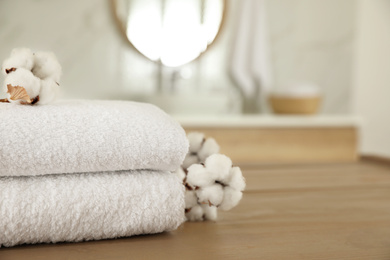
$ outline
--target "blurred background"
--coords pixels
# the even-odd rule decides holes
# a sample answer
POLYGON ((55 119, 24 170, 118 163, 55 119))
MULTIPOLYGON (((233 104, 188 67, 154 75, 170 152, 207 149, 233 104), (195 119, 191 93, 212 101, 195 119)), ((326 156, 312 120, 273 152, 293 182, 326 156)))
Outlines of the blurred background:
MULTIPOLYGON (((390 110, 390 0, 384 0, 205 0, 138 0, 67 0, 0 0, 0 59, 5 60, 14 47, 27 47, 33 50, 50 50, 56 54, 63 68, 61 86, 63 98, 106 99, 119 99, 154 103, 177 118, 190 130, 202 130, 212 127, 221 129, 241 127, 245 130, 271 130, 276 134, 281 129, 316 129, 315 139, 323 139, 335 147, 350 139, 348 156, 341 156, 339 146, 332 160, 356 160, 360 154, 372 154, 390 157, 390 124, 388 117, 390 110), (330 130, 348 130, 350 134, 340 133, 337 138, 327 137, 330 130)), ((296 138, 300 144, 308 143, 309 153, 323 148, 305 140, 306 131, 296 138)), ((278 140, 285 132, 268 138, 278 140)), ((209 132, 217 136, 221 132, 209 132)), ((320 156, 312 161, 321 161, 320 156)))

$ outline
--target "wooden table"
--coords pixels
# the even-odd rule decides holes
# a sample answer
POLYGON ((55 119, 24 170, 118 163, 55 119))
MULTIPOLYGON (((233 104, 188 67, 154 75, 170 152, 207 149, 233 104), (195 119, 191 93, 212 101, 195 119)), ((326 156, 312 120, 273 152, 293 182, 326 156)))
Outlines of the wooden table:
POLYGON ((220 213, 218 222, 185 223, 177 231, 155 235, 140 236, 128 238, 78 243, 65 243, 50 245, 31 245, 0 249, 0 260, 15 259, 161 259, 334 259, 390 259, 390 165, 366 160, 358 163, 313 165, 268 165, 242 167, 248 183, 242 203, 231 211, 220 213))

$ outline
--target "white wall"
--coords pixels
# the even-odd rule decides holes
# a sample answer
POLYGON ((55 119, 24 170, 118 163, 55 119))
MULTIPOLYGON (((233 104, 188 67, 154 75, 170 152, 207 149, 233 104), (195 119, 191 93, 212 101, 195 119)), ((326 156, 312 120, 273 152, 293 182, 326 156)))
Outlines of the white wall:
POLYGON ((290 81, 307 81, 317 84, 321 89, 325 96, 321 112, 329 114, 344 114, 351 113, 352 107, 352 99, 351 94, 352 90, 356 24, 356 12, 358 0, 267 0, 270 38, 270 44, 272 52, 271 59, 276 87, 290 81))
MULTIPOLYGON (((133 99, 137 95, 151 96, 155 92, 157 69, 155 65, 142 57, 130 48, 119 33, 113 20, 108 0, 10 0, 0 1, 0 62, 8 56, 12 48, 25 46, 37 50, 51 50, 56 53, 63 67, 62 89, 65 97, 105 99, 133 99)), ((268 8, 268 17, 271 48, 271 63, 276 85, 292 80, 307 80, 318 84, 326 95, 322 111, 328 114, 350 113, 351 72, 353 59, 352 48, 354 41, 356 0, 266 0, 268 8)), ((204 99, 211 96, 215 98, 226 97, 219 107, 215 107, 215 113, 230 113, 237 112, 237 88, 230 80, 227 73, 231 50, 232 32, 237 17, 236 12, 239 1, 229 0, 229 18, 224 31, 216 45, 197 62, 187 66, 195 72, 192 78, 178 82, 180 89, 193 99, 204 99)), ((203 106, 194 104, 195 110, 203 106)), ((210 103, 215 104, 218 100, 212 99, 210 103)))
MULTIPOLYGON (((30 0, 0 1, 0 63, 9 56, 12 49, 16 47, 28 47, 34 50, 50 50, 56 54, 63 68, 63 76, 61 82, 63 98, 114 99, 144 100, 150 102, 162 103, 158 100, 148 98, 156 94, 158 68, 156 64, 143 57, 133 50, 120 33, 113 18, 109 0, 30 0)), ((187 104, 186 111, 197 111, 206 110, 210 113, 235 113, 240 111, 240 103, 236 102, 237 98, 235 88, 227 75, 227 69, 224 65, 229 58, 226 54, 230 39, 229 30, 225 30, 218 42, 219 47, 213 48, 199 61, 190 64, 185 67, 193 71, 191 79, 178 81, 178 93, 185 92, 187 96, 196 101, 187 104), (202 98, 207 99, 205 102, 195 103, 202 98)), ((225 24, 227 28, 231 27, 232 19, 225 24)), ((4 80, 0 74, 0 81, 4 80)), ((234 13, 234 8, 229 11, 234 13)))
POLYGON ((361 152, 367 154, 373 154, 383 156, 390 157, 390 0, 360 0, 359 3, 357 51, 357 57, 355 83, 356 88, 355 105, 355 113, 361 116, 364 121, 362 129, 361 152))

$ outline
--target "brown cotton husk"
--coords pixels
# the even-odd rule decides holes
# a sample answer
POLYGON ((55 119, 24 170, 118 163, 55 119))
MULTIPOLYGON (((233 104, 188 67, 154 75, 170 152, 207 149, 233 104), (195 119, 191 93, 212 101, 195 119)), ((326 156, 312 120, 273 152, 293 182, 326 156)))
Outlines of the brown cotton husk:
POLYGON ((11 72, 16 71, 16 68, 13 67, 9 69, 5 69, 6 74, 9 74, 11 72))
MULTIPOLYGON (((11 94, 10 95, 10 99, 14 101, 18 101, 18 100, 22 101, 19 103, 24 104, 32 104, 34 101, 34 103, 38 102, 34 100, 37 98, 31 99, 27 93, 27 92, 24 87, 18 86, 13 86, 10 84, 8 84, 7 87, 7 93, 11 94)), ((39 98, 38 99, 39 101, 39 98)))

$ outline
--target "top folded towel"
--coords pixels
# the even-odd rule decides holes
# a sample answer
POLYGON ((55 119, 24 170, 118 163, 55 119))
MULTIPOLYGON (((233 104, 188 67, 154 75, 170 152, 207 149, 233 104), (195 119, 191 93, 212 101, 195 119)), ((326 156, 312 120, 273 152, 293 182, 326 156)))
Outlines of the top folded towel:
POLYGON ((173 171, 179 168, 188 150, 188 143, 184 131, 178 123, 160 109, 152 105, 143 103, 120 101, 95 101, 78 100, 74 101, 65 101, 43 106, 28 106, 0 103, 0 176, 24 176, 66 173, 109 171, 140 169, 163 170, 173 171))

